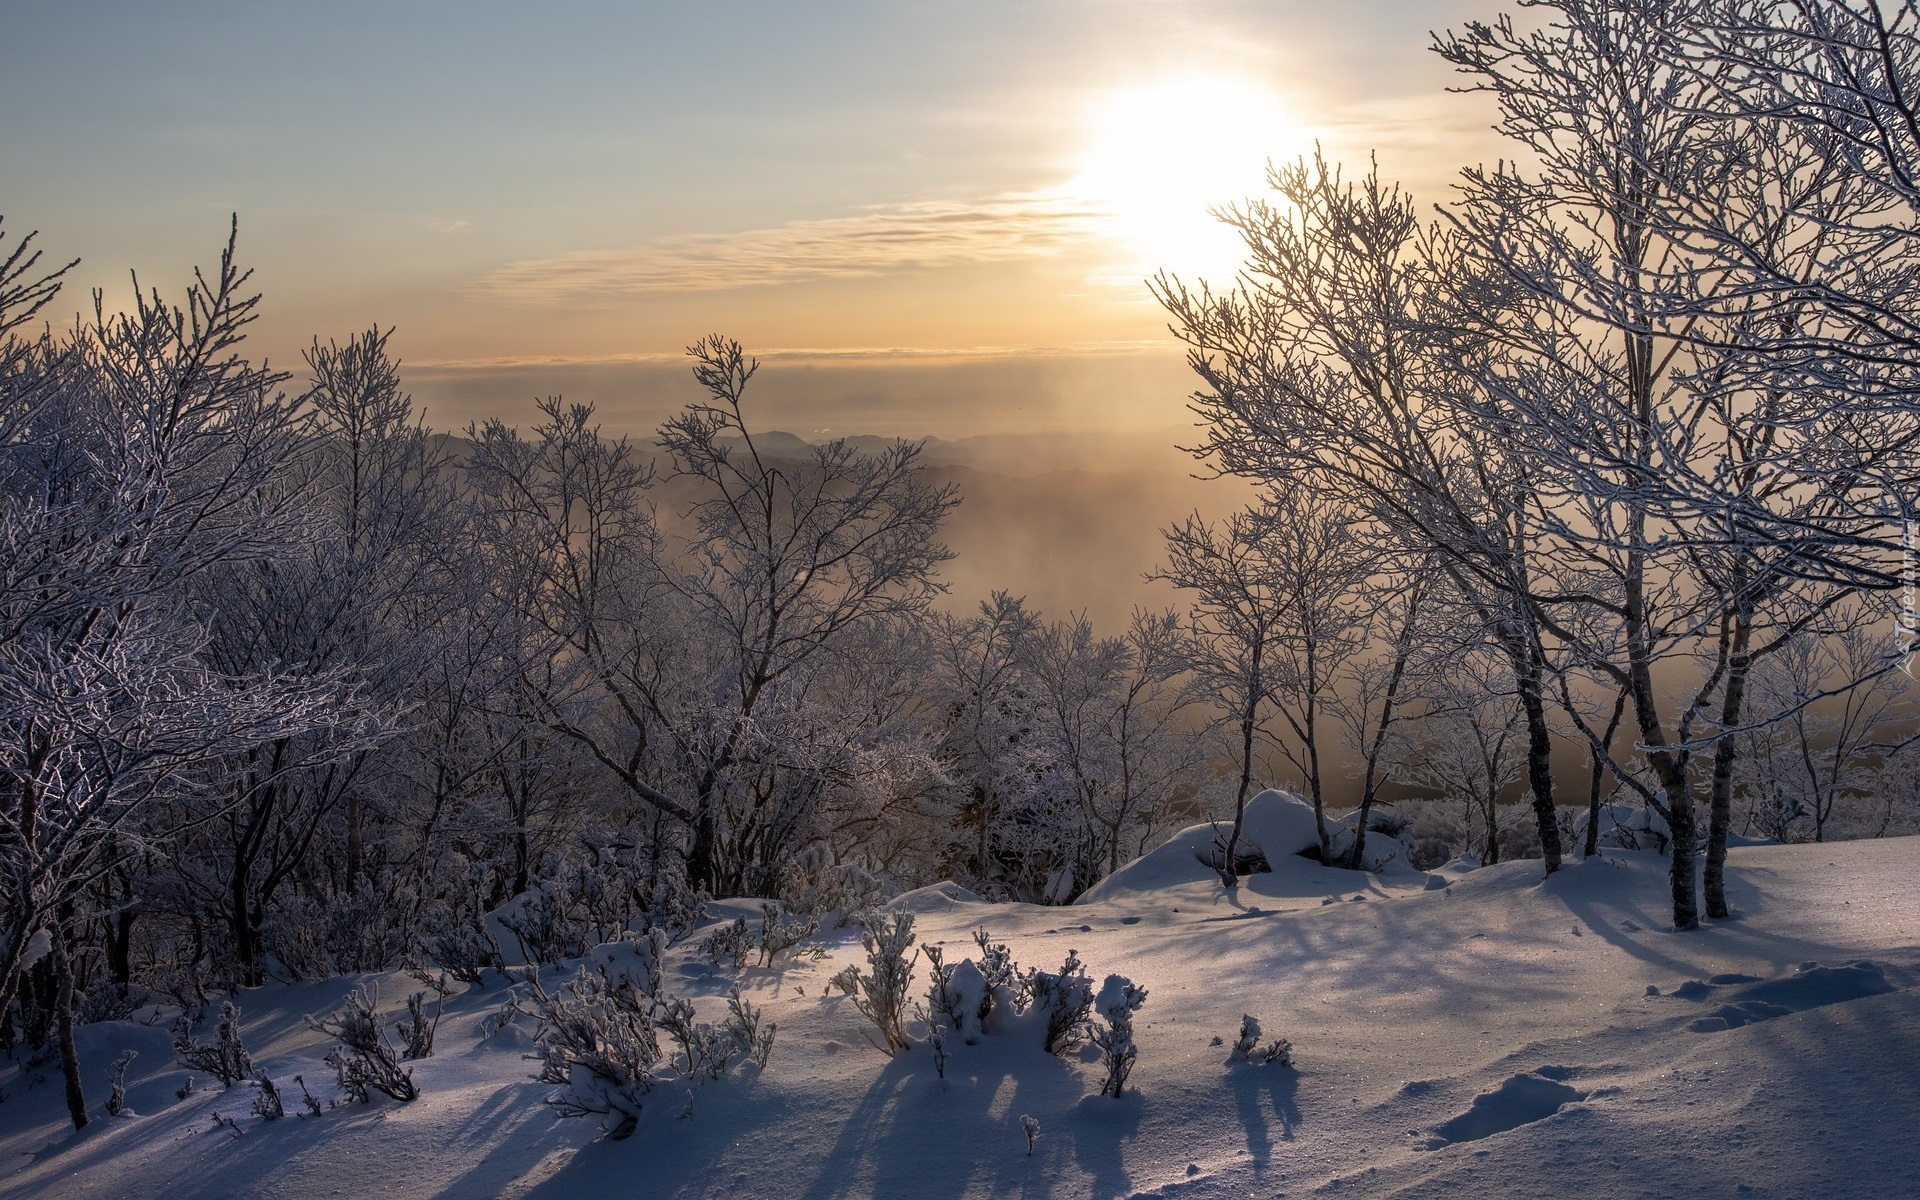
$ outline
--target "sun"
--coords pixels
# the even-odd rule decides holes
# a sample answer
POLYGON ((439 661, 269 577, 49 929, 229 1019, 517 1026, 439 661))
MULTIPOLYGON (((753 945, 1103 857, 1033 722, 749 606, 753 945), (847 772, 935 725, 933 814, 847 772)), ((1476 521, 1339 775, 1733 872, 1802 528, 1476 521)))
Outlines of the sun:
POLYGON ((1310 147, 1310 138, 1274 92, 1249 80, 1193 76, 1165 80, 1106 94, 1090 106, 1084 147, 1070 191, 1102 210, 1105 230, 1127 261, 1116 265, 1128 271, 1167 269, 1181 274, 1221 278, 1232 275, 1244 255, 1238 237, 1210 215, 1208 209, 1264 193, 1266 163, 1291 159, 1310 147))

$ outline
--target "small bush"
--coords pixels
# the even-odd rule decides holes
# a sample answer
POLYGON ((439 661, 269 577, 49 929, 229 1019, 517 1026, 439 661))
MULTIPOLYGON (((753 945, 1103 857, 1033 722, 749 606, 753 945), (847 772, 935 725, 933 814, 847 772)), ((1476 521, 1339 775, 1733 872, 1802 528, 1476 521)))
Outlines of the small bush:
POLYGON ((1232 1051, 1231 1059, 1249 1063, 1291 1067, 1291 1043, 1285 1039, 1276 1038, 1263 1047, 1261 1046, 1262 1030, 1260 1022, 1250 1014, 1244 1014, 1239 1034, 1232 1051))
POLYGON ((436 905, 423 920, 425 947, 433 961, 459 982, 475 985, 482 983, 486 969, 503 970, 504 964, 494 939, 478 918, 461 922, 445 905, 436 905))
POLYGON ((441 1017, 444 994, 436 999, 435 1010, 430 1021, 424 1011, 425 992, 415 992, 408 998, 407 1015, 396 1026, 403 1042, 402 1057, 408 1060, 424 1059, 431 1056, 438 1023, 441 1017))
POLYGON ((782 875, 779 892, 788 911, 796 915, 830 918, 834 927, 862 923, 884 903, 886 891, 885 883, 874 875, 857 859, 842 863, 832 863, 830 850, 822 844, 817 844, 800 854, 782 875))
POLYGON ((276 1086, 265 1072, 260 1072, 255 1079, 257 1090, 251 1111, 264 1121, 278 1120, 285 1115, 283 1102, 276 1086))
POLYGON ((882 1037, 881 1047, 889 1056, 911 1045, 903 1029, 911 982, 912 962, 920 956, 916 949, 910 959, 906 953, 916 939, 913 933, 914 915, 909 912, 894 912, 890 919, 870 918, 863 927, 863 940, 870 972, 856 975, 858 991, 853 997, 856 1007, 874 1023, 882 1037))
POLYGON ((777 1028, 775 1023, 763 1022, 764 1012, 751 1006, 735 987, 729 994, 729 1011, 724 1030, 756 1065, 764 1069, 769 1059, 777 1028))
MULTIPOLYGON (((761 966, 770 968, 779 956, 793 950, 819 931, 819 920, 814 917, 784 919, 777 904, 762 902, 763 915, 758 945, 761 966)), ((826 954, 825 948, 816 945, 801 952, 805 956, 819 958, 826 954)))
POLYGON ((223 1002, 214 1042, 202 1043, 193 1037, 191 1020, 184 1013, 174 1027, 173 1048, 184 1066, 215 1076, 224 1087, 231 1087, 236 1081, 252 1076, 252 1063, 242 1042, 239 1027, 239 1011, 231 1001, 223 1002))
POLYGON ((546 1100, 562 1117, 600 1116, 609 1136, 617 1140, 628 1137, 637 1125, 644 1097, 653 1089, 660 1053, 654 1018, 654 1000, 627 982, 615 985, 600 971, 589 971, 583 964, 571 980, 550 995, 531 979, 538 1019, 537 1041, 542 1066, 536 1078, 558 1088, 546 1100))
POLYGON ((307 1020, 310 1027, 334 1037, 338 1044, 330 1051, 326 1061, 335 1068, 338 1085, 349 1098, 360 1103, 369 1102, 371 1090, 408 1103, 419 1096, 410 1068, 401 1068, 398 1055, 376 1014, 377 997, 363 986, 348 994, 341 1009, 324 1021, 307 1020))
POLYGON ((303 1076, 297 1074, 294 1078, 294 1082, 301 1088, 303 1107, 307 1110, 306 1115, 317 1117, 321 1115, 322 1109, 320 1102, 305 1085, 303 1076))
POLYGON ((741 917, 715 931, 701 943, 701 950, 717 970, 729 961, 734 969, 745 965, 754 948, 746 919, 741 917))
POLYGON ((861 975, 857 965, 849 964, 829 979, 826 987, 839 989, 843 994, 850 997, 858 994, 861 975))
POLYGON ((1049 1054, 1064 1055, 1086 1042, 1090 1026, 1088 1017, 1094 1001, 1093 989, 1075 950, 1070 949, 1059 972, 1032 971, 1028 977, 1027 990, 1031 998, 1031 1008, 1043 1012, 1046 1020, 1043 1045, 1049 1054))
POLYGON ((1101 1050, 1101 1062, 1106 1071, 1100 1094, 1120 1097, 1137 1055, 1132 1028, 1132 1015, 1144 1005, 1148 993, 1123 976, 1113 974, 1106 977, 1097 1000, 1099 1011, 1108 1023, 1106 1029, 1096 1028, 1091 1033, 1092 1042, 1101 1050))
POLYGON ((111 1065, 108 1073, 109 1095, 104 1109, 109 1116, 116 1117, 125 1112, 125 1073, 128 1066, 137 1056, 137 1052, 131 1049, 126 1049, 118 1056, 111 1065))

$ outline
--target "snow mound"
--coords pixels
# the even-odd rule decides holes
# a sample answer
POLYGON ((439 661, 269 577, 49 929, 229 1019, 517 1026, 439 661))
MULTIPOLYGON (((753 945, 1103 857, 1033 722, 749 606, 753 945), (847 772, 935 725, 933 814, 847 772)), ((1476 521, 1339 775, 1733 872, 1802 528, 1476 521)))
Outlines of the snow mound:
MULTIPOLYGON (((1632 850, 1664 849, 1672 837, 1669 827, 1657 811, 1646 806, 1612 803, 1602 806, 1598 814, 1599 826, 1598 844, 1607 847, 1632 850)), ((1585 812, 1575 820, 1571 844, 1580 846, 1584 841, 1589 818, 1585 812)))
POLYGON ((1513 1075, 1501 1082, 1495 1090, 1475 1097, 1467 1111, 1439 1125, 1424 1146, 1430 1150, 1462 1142, 1478 1140, 1547 1118, 1566 1104, 1584 1100, 1587 1095, 1562 1081, 1570 1073, 1562 1068, 1543 1068, 1539 1071, 1513 1075))
POLYGON ((943 881, 905 892, 888 903, 887 907, 921 914, 947 911, 960 904, 978 904, 986 902, 978 894, 950 880, 943 881))
MULTIPOLYGON (((1167 842, 1125 866, 1083 893, 1075 903, 1086 904, 1186 884, 1218 881, 1219 844, 1223 844, 1231 829, 1229 822, 1207 823, 1186 827, 1167 842)), ((1257 852, 1275 872, 1306 861, 1298 858, 1301 851, 1318 846, 1319 840, 1312 805, 1298 796, 1270 788, 1249 799, 1243 815, 1241 841, 1247 852, 1257 852)))
POLYGON ((1670 997, 1696 1002, 1721 1000, 1718 1009, 1689 1023, 1688 1028, 1696 1032, 1718 1032, 1814 1008, 1851 1001, 1896 990, 1881 964, 1866 959, 1844 966, 1831 968, 1810 962, 1801 964, 1792 975, 1768 980, 1737 974, 1717 975, 1706 981, 1690 980, 1672 990, 1670 997))

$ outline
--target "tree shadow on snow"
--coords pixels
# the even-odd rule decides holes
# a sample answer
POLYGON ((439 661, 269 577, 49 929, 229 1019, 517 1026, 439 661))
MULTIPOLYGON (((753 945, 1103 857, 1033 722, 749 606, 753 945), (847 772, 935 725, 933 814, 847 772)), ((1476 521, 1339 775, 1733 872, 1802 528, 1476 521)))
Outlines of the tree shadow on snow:
POLYGON ((1269 1066, 1257 1066, 1235 1063, 1230 1068, 1229 1080, 1235 1099, 1236 1115, 1245 1131, 1247 1151, 1256 1168, 1265 1166, 1271 1157, 1274 1126, 1278 1127, 1280 1141, 1291 1141, 1295 1130, 1302 1122, 1295 1098, 1299 1084, 1299 1075, 1295 1069, 1269 1066))
POLYGON ((929 1047, 922 1045, 895 1056, 846 1119, 812 1183, 801 1193, 805 1200, 841 1200, 855 1196, 910 1196, 920 1200, 949 1200, 980 1193, 1040 1198, 1052 1196, 1070 1152, 1102 1181, 1095 1194, 1126 1190, 1111 1116, 1104 1112, 1089 1120, 1074 1107, 1086 1093, 1083 1077, 1058 1058, 991 1034, 978 1045, 952 1048, 944 1081, 936 1076, 929 1047), (1031 1113, 1042 1122, 1041 1140, 1030 1156, 1019 1117, 1031 1113))

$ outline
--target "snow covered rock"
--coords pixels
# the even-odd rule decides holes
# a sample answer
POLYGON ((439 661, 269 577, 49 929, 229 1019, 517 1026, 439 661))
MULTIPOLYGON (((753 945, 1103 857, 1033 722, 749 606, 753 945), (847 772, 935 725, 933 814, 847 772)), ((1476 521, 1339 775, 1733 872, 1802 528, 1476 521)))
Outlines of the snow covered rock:
MULTIPOLYGON (((1075 904, 1089 904, 1187 883, 1218 881, 1218 846, 1230 833, 1230 821, 1189 826, 1173 836, 1168 842, 1122 868, 1083 893, 1075 904)), ((1290 793, 1269 788, 1247 801, 1241 834, 1242 852, 1257 851, 1271 869, 1283 869, 1303 851, 1319 845, 1312 804, 1290 793)))

